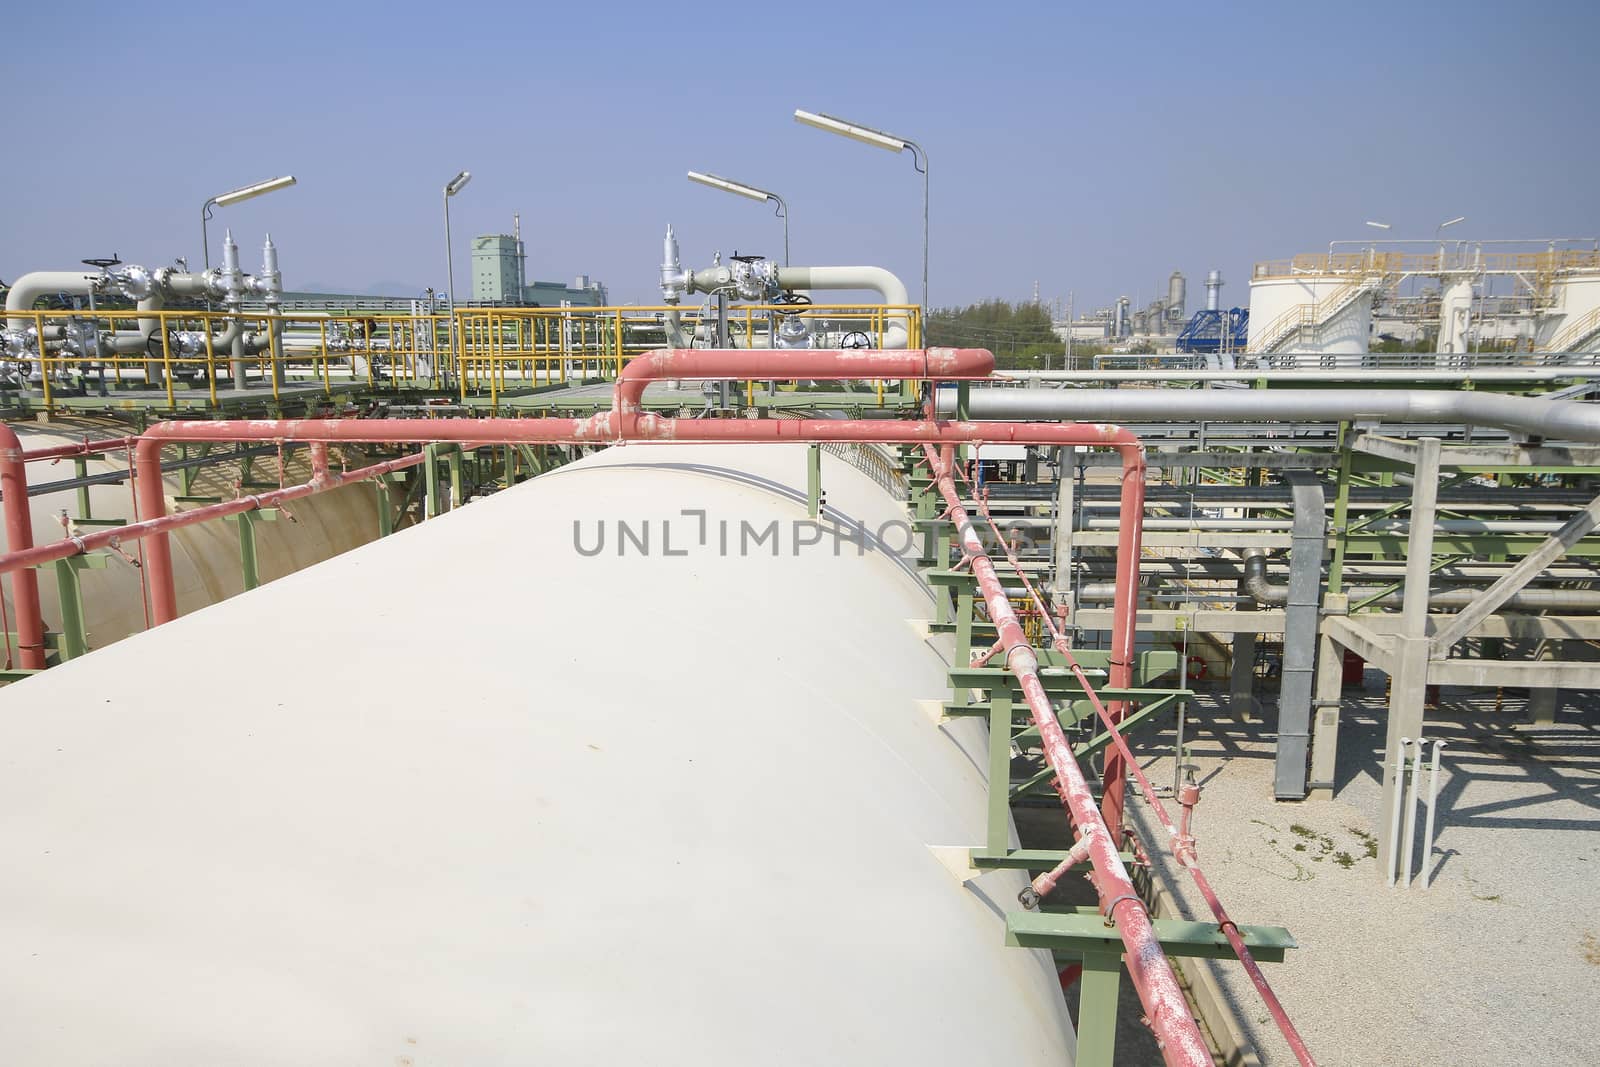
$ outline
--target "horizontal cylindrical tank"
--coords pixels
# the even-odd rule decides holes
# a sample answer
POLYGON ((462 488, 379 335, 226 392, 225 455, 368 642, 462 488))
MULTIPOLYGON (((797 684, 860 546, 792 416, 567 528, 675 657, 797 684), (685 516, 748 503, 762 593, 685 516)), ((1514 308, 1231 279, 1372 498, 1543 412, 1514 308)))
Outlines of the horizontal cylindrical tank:
MULTIPOLYGON (((263 583, 371 541, 378 535, 377 490, 370 484, 343 487, 296 502, 274 522, 259 522, 255 528, 258 573, 263 583)), ((180 611, 194 611, 244 590, 237 522, 215 521, 181 529, 171 535, 180 611)), ((78 570, 89 647, 104 647, 146 627, 140 568, 111 554, 102 568, 78 570)), ((11 423, 26 450, 127 436, 128 426, 104 420, 68 419, 45 424, 11 423)), ((46 544, 68 536, 58 516, 81 519, 78 492, 70 488, 30 497, 34 544, 46 544)), ((133 499, 127 481, 88 487, 91 519, 133 521, 133 499)), ((239 495, 237 462, 196 469, 187 496, 232 499, 239 495)), ((58 587, 50 566, 39 570, 40 600, 47 629, 60 630, 61 620, 58 587)), ((29 486, 47 485, 75 477, 73 459, 27 464, 29 486)), ((87 456, 89 476, 127 469, 125 451, 87 456)), ((304 450, 292 453, 281 476, 284 484, 297 484, 310 478, 304 450)), ((254 479, 276 485, 280 478, 277 455, 263 455, 254 460, 254 479)), ((170 511, 199 505, 174 500, 185 492, 178 472, 170 472, 166 477, 170 511)), ((15 618, 7 579, 5 607, 9 618, 15 618)), ((135 561, 141 557, 136 540, 124 548, 135 561)), ((179 448, 168 448, 165 460, 179 459, 179 448)), ((9 547, 0 527, 0 546, 9 547)))
POLYGON ((950 648, 926 632, 933 601, 908 555, 904 507, 861 469, 824 454, 826 511, 865 529, 843 540, 807 521, 805 446, 638 446, 608 451, 31 678, 11 688, 0 724, 0 850, 9 856, 0 905, 0 1058, 17 1063, 175 1063, 953 1063, 1058 1064, 1072 1061, 1070 1023, 1049 954, 1005 947, 1002 913, 1013 908, 1025 876, 1000 870, 965 885, 940 859, 985 840, 986 727, 976 718, 939 722, 950 648))

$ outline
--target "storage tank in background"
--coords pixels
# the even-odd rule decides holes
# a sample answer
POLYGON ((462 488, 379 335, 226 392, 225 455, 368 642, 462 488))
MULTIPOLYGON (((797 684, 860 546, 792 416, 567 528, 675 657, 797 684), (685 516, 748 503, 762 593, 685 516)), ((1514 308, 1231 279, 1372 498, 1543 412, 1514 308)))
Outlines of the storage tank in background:
POLYGON ((939 721, 951 646, 926 636, 932 596, 906 555, 905 507, 862 470, 824 453, 826 508, 867 533, 841 542, 807 524, 806 446, 633 445, 610 450, 14 685, 0 727, 8 771, 0 777, 0 849, 14 858, 0 891, 0 998, 7 1006, 0 1058, 16 1063, 183 1062, 726 1064, 1071 1063, 1074 1039, 1050 955, 1005 946, 1003 915, 1026 882, 1022 872, 996 871, 964 886, 930 846, 978 846, 985 838, 987 730, 979 719, 939 721))
MULTIPOLYGON (((291 503, 275 522, 259 522, 256 527, 257 566, 263 583, 371 541, 378 536, 377 491, 371 483, 346 486, 291 503)), ((180 610, 190 612, 244 590, 237 523, 218 520, 176 530, 171 536, 175 580, 180 610)), ((145 628, 144 597, 139 569, 109 553, 104 567, 78 571, 90 648, 101 648, 145 628)), ((10 423, 26 450, 128 436, 129 426, 107 420, 68 417, 47 423, 10 423)), ((80 518, 77 490, 65 489, 30 498, 35 545, 59 541, 67 534, 57 515, 80 518)), ((118 483, 94 485, 88 488, 92 518, 133 520, 133 495, 126 480, 118 483)), ((187 494, 194 497, 236 498, 237 462, 197 468, 187 494)), ((58 587, 50 567, 39 569, 40 598, 46 629, 59 631, 61 624, 58 587)), ((27 464, 30 487, 74 478, 73 459, 27 464)), ((126 451, 87 456, 87 472, 92 475, 128 468, 126 451)), ((302 449, 291 451, 283 473, 284 484, 299 484, 311 476, 306 452, 302 449)), ((254 460, 254 480, 277 483, 279 475, 277 455, 263 455, 254 460)), ((169 512, 202 505, 174 500, 184 492, 179 472, 166 474, 169 512)), ((5 582, 7 618, 15 618, 9 579, 5 582)), ((359 449, 347 449, 348 466, 358 466, 359 449)), ((140 558, 137 541, 123 547, 130 557, 140 558)), ((166 461, 178 459, 178 447, 165 450, 166 461)), ((342 445, 331 450, 336 467, 342 445)), ((0 524, 0 545, 6 545, 5 531, 0 524)), ((199 446, 191 446, 191 456, 199 455, 199 446)))

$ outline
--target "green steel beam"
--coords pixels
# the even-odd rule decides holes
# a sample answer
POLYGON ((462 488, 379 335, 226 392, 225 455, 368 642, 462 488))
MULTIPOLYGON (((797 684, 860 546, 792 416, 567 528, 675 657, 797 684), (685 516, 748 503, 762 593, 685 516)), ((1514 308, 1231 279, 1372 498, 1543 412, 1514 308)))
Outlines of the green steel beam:
MULTIPOLYGON (((1006 942, 1013 947, 1038 948, 1064 953, 1107 952, 1119 957, 1124 949, 1115 922, 1108 922, 1095 908, 1062 912, 1008 912, 1006 942)), ((1167 955, 1207 959, 1236 959, 1235 953, 1216 923, 1173 919, 1151 919, 1156 935, 1167 955)), ((1238 926, 1236 930, 1257 962, 1282 962, 1288 950, 1299 947, 1290 932, 1281 926, 1238 926)))

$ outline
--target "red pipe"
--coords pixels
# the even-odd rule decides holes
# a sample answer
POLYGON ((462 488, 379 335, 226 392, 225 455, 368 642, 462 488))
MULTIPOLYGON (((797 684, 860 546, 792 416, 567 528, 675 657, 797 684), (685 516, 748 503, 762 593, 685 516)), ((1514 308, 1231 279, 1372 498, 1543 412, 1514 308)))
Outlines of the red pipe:
POLYGON ((414 466, 422 462, 424 455, 420 453, 342 473, 329 473, 324 465, 320 480, 314 476, 311 482, 172 514, 166 514, 118 527, 110 528, 0 555, 0 574, 22 571, 49 562, 104 548, 118 548, 124 543, 158 535, 209 520, 273 506, 340 486, 414 466))
POLYGON ((24 458, 30 462, 39 460, 56 459, 118 451, 129 447, 136 441, 136 437, 122 437, 97 441, 88 441, 27 451, 24 458))
POLYGON ((977 379, 987 377, 993 369, 993 355, 985 349, 932 348, 920 350, 814 349, 795 350, 749 349, 669 349, 650 352, 629 361, 615 383, 613 409, 619 417, 619 436, 632 437, 634 419, 639 415, 644 390, 649 382, 689 378, 756 380, 763 379, 786 380, 931 380, 977 379))
MULTIPOLYGON (((1200 787, 1192 782, 1181 786, 1177 795, 1182 810, 1177 828, 1134 757, 1112 716, 1102 704, 1059 629, 1050 618, 1042 600, 1011 548, 1003 545, 1007 559, 1049 627, 1054 647, 1063 655, 1111 737, 1113 746, 1135 777, 1146 800, 1168 832, 1172 855, 1191 875, 1224 934, 1302 1067, 1316 1067, 1311 1054, 1239 933, 1236 923, 1231 919, 1197 862, 1195 841, 1190 825, 1194 807, 1200 799, 1200 787)), ((1037 899, 1047 895, 1071 864, 1070 858, 1048 874, 1035 879, 1031 887, 1037 899)), ((976 498, 980 512, 999 539, 1000 531, 982 498, 976 498)))
MULTIPOLYGON (((33 544, 31 509, 29 504, 25 454, 20 439, 10 426, 0 424, 0 504, 3 508, 9 552, 30 549, 33 544)), ((17 629, 21 668, 31 670, 43 670, 45 666, 44 631, 40 604, 37 574, 29 568, 18 573, 12 578, 13 598, 17 615, 17 629)))
MULTIPOLYGON (((987 605, 989 616, 1006 648, 1007 665, 1018 680, 1038 731, 1047 761, 1056 775, 1054 784, 1081 838, 1073 849, 1086 848, 1092 863, 1090 877, 1100 896, 1102 913, 1115 922, 1125 949, 1126 966, 1167 1064, 1191 1067, 1210 1067, 1213 1061, 1153 929, 1151 919, 1120 858, 1116 840, 1096 806, 1091 788, 1076 760, 1039 675, 1037 658, 1023 633, 997 572, 960 501, 953 479, 953 447, 946 446, 942 455, 925 445, 937 487, 946 502, 987 605)), ((1116 612, 1132 607, 1131 600, 1117 600, 1116 612)))
MULTIPOLYGON (((468 442, 477 444, 540 443, 617 443, 611 432, 613 411, 581 420, 568 418, 439 420, 435 419, 351 420, 330 419, 164 422, 151 427, 137 442, 134 461, 141 514, 156 518, 165 514, 164 492, 159 476, 161 446, 172 441, 272 441, 394 443, 468 442)), ((1124 494, 1137 494, 1137 506, 1142 509, 1142 451, 1132 433, 1105 424, 1048 424, 885 420, 777 419, 671 419, 642 414, 633 424, 638 436, 628 440, 715 443, 719 442, 970 443, 1011 441, 1047 445, 1110 445, 1121 450, 1126 468, 1130 463, 1140 471, 1137 478, 1125 479, 1124 494)), ((168 622, 177 616, 172 580, 170 548, 165 534, 156 533, 146 542, 154 623, 168 622)), ((1114 638, 1112 684, 1128 685, 1133 618, 1130 608, 1127 621, 1118 616, 1117 632, 1128 635, 1120 643, 1114 638)), ((1137 549, 1132 550, 1132 571, 1136 577, 1137 549)))

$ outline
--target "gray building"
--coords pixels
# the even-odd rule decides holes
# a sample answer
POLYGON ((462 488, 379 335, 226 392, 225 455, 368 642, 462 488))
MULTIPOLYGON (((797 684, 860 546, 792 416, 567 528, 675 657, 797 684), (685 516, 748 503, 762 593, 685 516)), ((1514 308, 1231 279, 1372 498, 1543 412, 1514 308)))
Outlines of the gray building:
POLYGON ((605 286, 583 274, 570 285, 555 281, 526 281, 525 256, 519 239, 514 233, 475 236, 472 248, 472 299, 474 303, 530 307, 587 306, 605 306, 609 300, 605 286))

